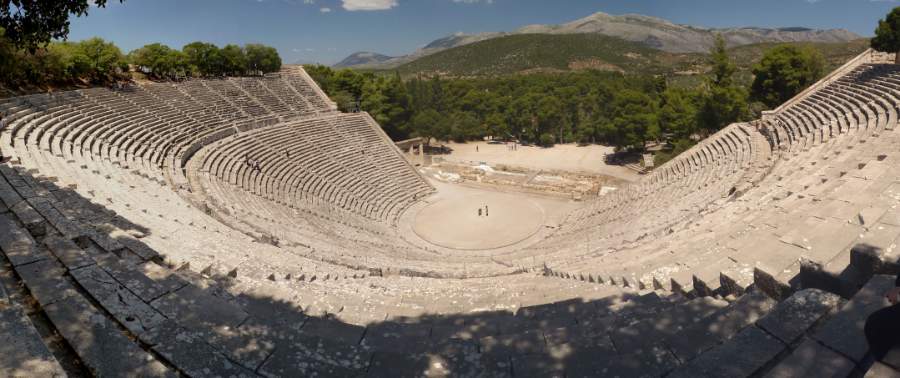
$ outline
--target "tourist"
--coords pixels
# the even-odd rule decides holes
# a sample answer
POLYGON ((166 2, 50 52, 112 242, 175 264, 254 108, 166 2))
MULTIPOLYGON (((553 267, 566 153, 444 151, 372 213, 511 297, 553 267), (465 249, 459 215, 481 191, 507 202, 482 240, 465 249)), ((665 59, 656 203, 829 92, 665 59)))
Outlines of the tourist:
POLYGON ((482 208, 479 208, 478 211, 478 216, 481 217, 482 215, 482 208))
POLYGON ((900 304, 900 274, 895 280, 895 287, 889 290, 885 295, 891 306, 879 310, 871 314, 867 319, 864 330, 867 339, 870 347, 870 352, 875 359, 881 361, 891 348, 900 344, 900 304))
POLYGON ((489 206, 485 205, 485 216, 489 216, 488 207, 489 206))

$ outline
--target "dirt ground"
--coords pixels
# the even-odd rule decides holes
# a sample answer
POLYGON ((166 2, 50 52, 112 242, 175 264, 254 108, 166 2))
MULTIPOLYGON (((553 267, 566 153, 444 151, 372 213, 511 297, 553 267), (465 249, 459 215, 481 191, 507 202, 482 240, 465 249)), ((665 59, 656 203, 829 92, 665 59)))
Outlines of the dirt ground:
POLYGON ((517 150, 512 151, 504 144, 490 144, 485 142, 460 143, 443 143, 454 151, 450 154, 438 156, 448 161, 463 163, 470 162, 475 163, 484 162, 490 165, 500 164, 538 170, 557 170, 607 175, 626 181, 636 181, 640 176, 634 171, 624 167, 615 165, 609 165, 604 162, 604 155, 613 152, 613 148, 598 145, 580 146, 573 144, 557 145, 551 148, 546 148, 531 146, 518 146, 517 150))

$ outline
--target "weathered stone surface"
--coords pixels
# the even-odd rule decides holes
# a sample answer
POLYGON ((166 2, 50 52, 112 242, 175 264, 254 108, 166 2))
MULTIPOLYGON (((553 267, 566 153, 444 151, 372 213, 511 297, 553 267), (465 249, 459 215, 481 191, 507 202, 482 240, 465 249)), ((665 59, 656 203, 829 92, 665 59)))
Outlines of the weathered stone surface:
POLYGON ((379 323, 369 326, 366 330, 364 339, 361 344, 378 350, 388 349, 396 351, 414 351, 419 350, 427 345, 431 333, 431 329, 430 325, 424 324, 406 324, 388 321, 379 323))
POLYGON ((67 269, 71 270, 95 264, 94 260, 89 257, 83 250, 70 240, 52 236, 45 238, 44 243, 51 253, 59 259, 67 269))
POLYGON ((757 325, 771 334, 786 344, 791 344, 816 322, 840 303, 840 296, 816 289, 807 289, 795 293, 786 300, 778 304, 773 310, 757 321, 757 325))
POLYGON ((761 292, 753 291, 746 294, 728 306, 688 327, 674 336, 666 338, 666 343, 678 359, 683 362, 690 360, 724 340, 728 339, 743 328, 751 324, 764 315, 774 306, 776 302, 761 292))
POLYGON ((790 286, 786 283, 781 281, 765 270, 758 267, 754 269, 754 283, 756 284, 757 288, 771 297, 781 300, 787 298, 790 294, 790 286))
POLYGON ((309 317, 301 330, 303 333, 315 336, 319 336, 326 339, 338 341, 349 344, 354 345, 358 344, 361 340, 365 331, 364 327, 354 325, 341 322, 336 320, 318 317, 309 317))
POLYGON ((25 264, 47 258, 47 255, 39 253, 35 250, 35 241, 29 234, 14 221, 5 215, 0 215, 0 229, 5 231, 0 233, 0 248, 14 266, 25 264))
POLYGON ((596 347, 577 348, 562 359, 566 372, 566 377, 652 377, 659 376, 677 367, 677 360, 665 347, 651 347, 636 353, 615 354, 596 347))
POLYGON ((876 275, 845 305, 832 317, 812 336, 824 345, 849 357, 857 363, 861 361, 869 348, 863 331, 866 319, 871 313, 887 305, 887 301, 883 295, 886 291, 894 286, 894 277, 883 275, 876 275))
POLYGON ((687 364, 680 367, 669 376, 672 377, 720 377, 724 378, 739 377, 747 377, 758 371, 787 347, 787 346, 757 327, 749 326, 726 342, 702 354, 687 364))
POLYGON ((108 254, 104 255, 95 255, 94 259, 102 268, 119 282, 143 300, 149 303, 163 295, 180 289, 188 283, 169 270, 153 263, 147 263, 131 266, 125 264, 113 255, 108 254))
POLYGON ((12 211, 19 219, 31 235, 38 236, 42 236, 46 234, 46 220, 34 209, 26 202, 24 201, 10 208, 12 211))
POLYGON ((162 315, 128 290, 98 266, 89 266, 69 272, 76 281, 81 286, 114 317, 126 328, 132 333, 139 336, 160 325, 165 319, 162 315))
POLYGON ((176 376, 171 371, 129 339, 109 320, 82 297, 73 296, 44 308, 45 312, 60 334, 75 351, 93 374, 101 376, 176 376))
POLYGON ((807 339, 785 359, 781 361, 764 376, 771 378, 816 377, 848 377, 856 365, 851 361, 811 339, 807 339))
POLYGON ((152 306, 164 314, 167 318, 177 320, 179 325, 193 330, 213 329, 219 327, 237 328, 249 315, 239 307, 221 298, 215 296, 193 285, 188 285, 177 291, 163 296, 151 302, 152 306))
POLYGON ((701 297, 673 307, 668 311, 663 312, 656 316, 631 325, 610 330, 610 336, 620 353, 626 353, 659 343, 660 338, 670 336, 702 319, 727 306, 727 302, 708 297, 701 297))
POLYGON ((155 329, 154 339, 160 342, 152 347, 153 351, 157 352, 184 374, 195 377, 211 376, 222 377, 252 377, 257 376, 253 372, 229 360, 205 341, 205 334, 194 332, 178 326, 172 321, 167 321, 155 329))
POLYGON ((371 352, 367 348, 302 333, 290 328, 274 329, 271 334, 277 342, 275 351, 260 368, 259 372, 266 376, 309 376, 313 375, 334 376, 355 376, 362 375, 371 358, 371 352))
POLYGON ((66 375, 62 368, 46 346, 31 322, 19 308, 0 303, 0 337, 3 341, 0 345, 0 376, 7 377, 25 377, 30 376, 53 377, 62 377, 66 375))
POLYGON ((30 292, 42 306, 48 305, 72 296, 80 296, 70 282, 64 277, 65 271, 63 267, 53 259, 45 259, 29 264, 16 267, 16 271, 22 279, 30 292))

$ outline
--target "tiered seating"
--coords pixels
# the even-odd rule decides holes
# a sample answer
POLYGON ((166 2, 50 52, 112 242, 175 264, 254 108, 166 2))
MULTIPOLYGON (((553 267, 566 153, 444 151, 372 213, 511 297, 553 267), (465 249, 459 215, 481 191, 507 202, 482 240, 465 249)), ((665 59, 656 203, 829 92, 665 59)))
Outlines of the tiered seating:
MULTIPOLYGON (((836 361, 835 371, 868 369, 858 331, 861 317, 884 304, 876 299, 887 278, 871 275, 900 269, 883 261, 868 267, 855 266, 875 257, 851 257, 862 243, 892 253, 900 236, 900 164, 898 122, 900 71, 868 52, 756 122, 731 125, 627 188, 588 202, 543 239, 527 248, 453 253, 406 242, 403 213, 433 190, 404 159, 367 114, 340 114, 299 67, 266 77, 143 84, 116 90, 94 89, 0 100, 0 148, 15 156, 15 167, 0 164, 0 316, 12 318, 26 330, 11 339, 32 351, 34 370, 80 375, 296 376, 519 375, 558 376, 787 376, 809 372, 808 356, 836 361), (59 334, 65 345, 42 344, 47 334, 59 334), (836 295, 854 299, 843 306, 836 295)), ((6 352, 0 359, 0 374, 16 375, 22 358, 6 352)))

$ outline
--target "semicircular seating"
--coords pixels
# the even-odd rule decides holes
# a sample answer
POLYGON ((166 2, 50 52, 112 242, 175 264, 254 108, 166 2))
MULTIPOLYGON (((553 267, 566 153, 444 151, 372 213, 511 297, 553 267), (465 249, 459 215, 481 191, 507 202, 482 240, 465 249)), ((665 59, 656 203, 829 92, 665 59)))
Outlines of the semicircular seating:
MULTIPOLYGON (((32 347, 41 371, 86 375, 289 376, 552 375, 755 376, 795 371, 794 360, 815 351, 852 367, 864 360, 855 343, 840 339, 847 327, 858 327, 859 308, 877 309, 869 294, 890 283, 881 275, 831 287, 820 277, 839 277, 845 269, 872 270, 850 256, 858 244, 891 248, 900 238, 900 135, 894 133, 900 107, 900 70, 885 56, 869 51, 758 121, 730 125, 629 186, 586 202, 534 244, 496 252, 452 253, 407 241, 404 214, 434 191, 367 114, 341 114, 300 67, 263 77, 192 80, 179 83, 141 83, 113 89, 97 88, 0 100, 0 148, 16 160, 0 166, 0 277, 0 317, 11 317, 27 331, 15 333, 16 341, 32 347), (800 307, 806 319, 790 334, 774 325, 800 307), (65 347, 40 341, 42 329, 61 335, 65 347), (713 363, 724 358, 736 362, 726 367, 713 363), (814 268, 816 282, 800 273, 814 268), (837 295, 853 299, 843 307, 837 295), (747 354, 747 345, 765 345, 747 354)), ((0 376, 9 371, 0 358, 0 376)))

